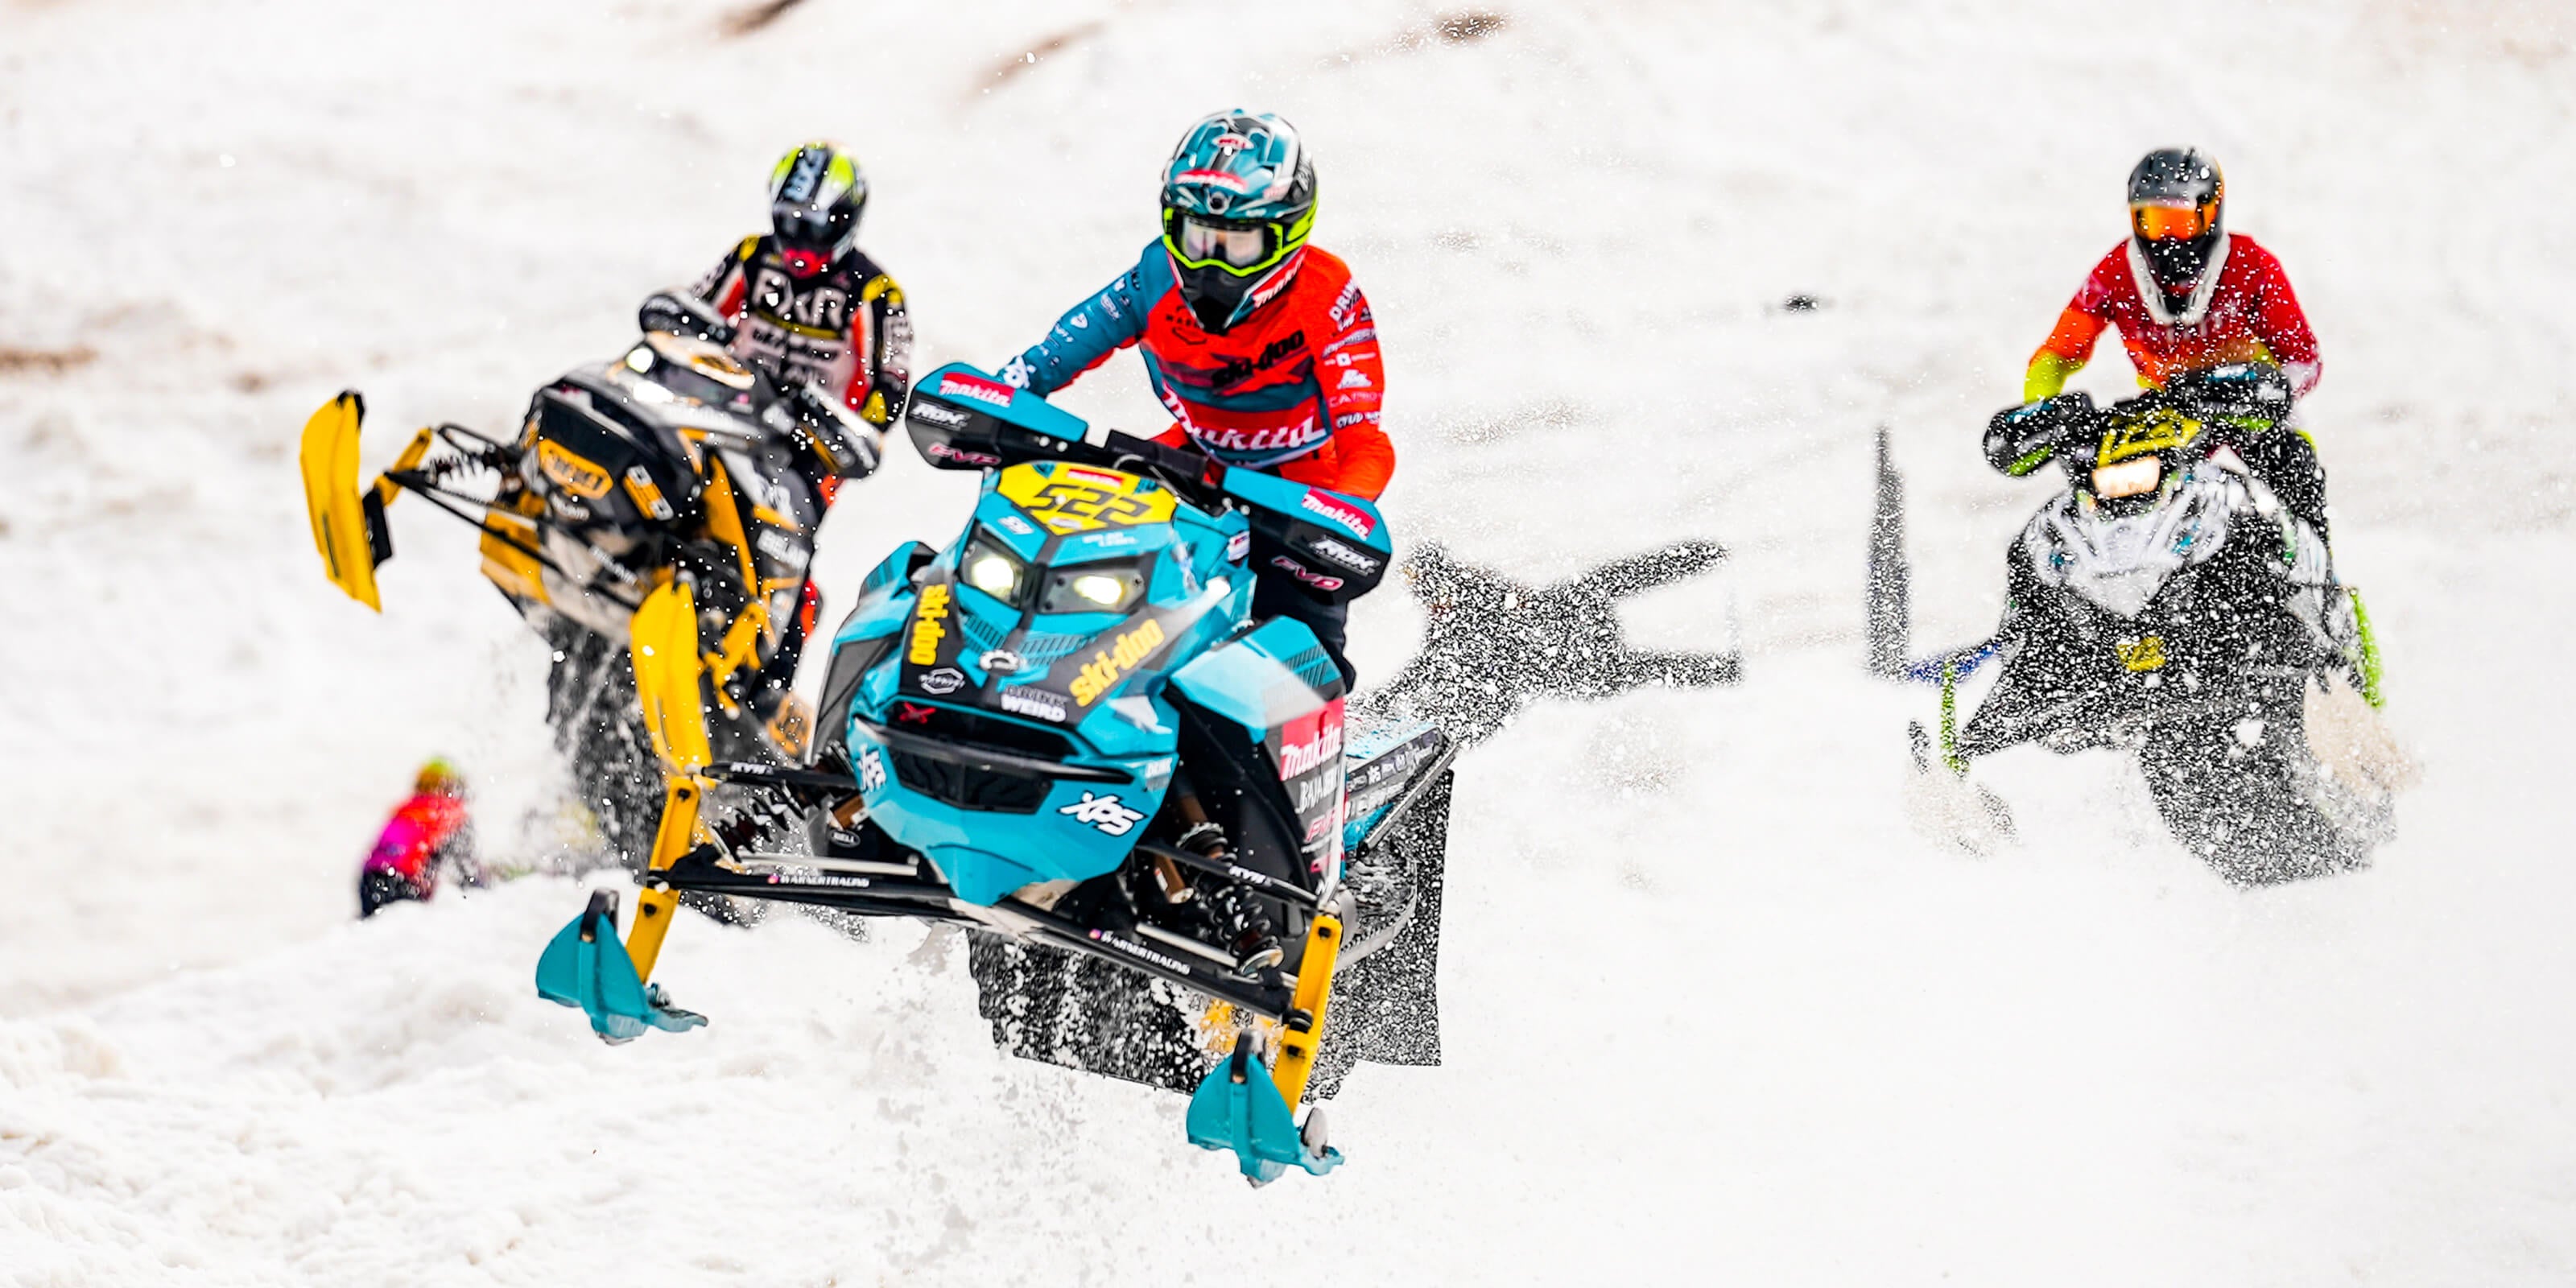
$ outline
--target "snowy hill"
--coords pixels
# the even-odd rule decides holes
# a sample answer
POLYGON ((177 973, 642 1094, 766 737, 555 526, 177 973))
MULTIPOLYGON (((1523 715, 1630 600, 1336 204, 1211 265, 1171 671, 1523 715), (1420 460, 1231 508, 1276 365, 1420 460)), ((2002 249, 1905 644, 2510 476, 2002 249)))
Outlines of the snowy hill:
MULTIPOLYGON (((2576 980, 2558 659, 2572 630, 2576 248, 2576 56, 2567 18, 2545 5, 2165 3, 2112 18, 2027 0, 1896 11, 1849 3, 1517 5, 1467 23, 1380 1, 1281 15, 1183 0, 891 7, 809 0, 758 26, 673 0, 411 7, 0 0, 0 783, 0 1283, 1278 1283, 1306 1265, 1347 1282, 2551 1284, 2576 1278, 2576 1037, 2559 1018, 2576 980), (610 1051, 527 985, 538 946, 581 900, 552 879, 349 923, 357 853, 421 756, 444 749, 474 770, 487 818, 513 819, 551 794, 537 646, 474 572, 468 533, 399 508, 380 619, 321 581, 296 497, 294 432, 334 390, 367 391, 372 460, 422 420, 505 425, 534 384, 623 342, 642 293, 693 276, 758 220, 763 168, 795 140, 828 133, 864 157, 877 189, 864 240, 908 289, 929 363, 1011 353, 1152 236, 1153 167, 1197 113, 1237 101, 1283 111, 1319 151, 1322 243, 1350 260, 1382 319, 1401 468, 1386 503, 1395 532, 1540 581, 1670 537, 1713 536, 1736 552, 1722 580, 1658 592, 1630 614, 1641 643, 1689 647, 1739 621, 1748 663, 1741 688, 1539 708, 1462 763, 1444 947, 1445 1068, 1360 1070, 1333 1110, 1349 1168, 1253 1193, 1181 1140, 1178 1102, 993 1055, 955 944, 895 928, 857 946, 790 918, 748 934, 684 923, 662 974, 713 1026, 610 1051), (2372 872, 2259 894, 2228 889, 2163 836, 2139 784, 2111 757, 2010 753, 1980 771, 2020 812, 2023 844, 1984 861, 1949 854, 1906 828, 1902 724, 1928 702, 1860 675, 1860 570, 1873 430, 1888 425, 1912 485, 1917 629, 1928 644, 1980 635, 1998 611, 2002 546, 2042 495, 1984 470, 1972 443, 2080 276, 2120 233, 2119 180, 2142 149, 2185 140, 2227 164, 2232 222, 2283 256, 2326 346, 2326 383, 2308 408, 2334 481, 2339 555, 2383 633, 2397 726, 2426 771, 2372 872)), ((816 573, 835 601, 896 540, 947 535, 972 486, 903 454, 835 510, 816 573)), ((1392 591, 1358 610, 1356 659, 1383 678, 1412 648, 1414 612, 1392 591)), ((1158 424, 1129 362, 1064 399, 1098 422, 1158 424)), ((2107 394, 2130 378, 2108 352, 2078 382, 2107 394)))

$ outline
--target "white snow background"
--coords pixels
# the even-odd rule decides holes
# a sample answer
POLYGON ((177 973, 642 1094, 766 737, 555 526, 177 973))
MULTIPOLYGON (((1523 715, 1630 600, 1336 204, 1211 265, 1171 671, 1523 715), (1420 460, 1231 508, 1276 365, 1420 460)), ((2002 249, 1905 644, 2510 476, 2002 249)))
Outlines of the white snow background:
MULTIPOLYGON (((2576 882, 2565 766, 2576 275, 2576 54, 2561 4, 1968 1, 1915 4, 1491 0, 1500 28, 1454 42, 1415 4, 807 3, 739 37, 720 6, 667 0, 346 4, 317 0, 0 0, 0 1281, 15 1285, 1469 1283, 2546 1285, 2576 1282, 2576 882), (853 147, 876 185, 863 241, 907 287, 929 364, 1010 354, 1152 237, 1155 166, 1198 113, 1236 103, 1281 110, 1306 131, 1323 174, 1318 243, 1347 257, 1376 306, 1388 357, 1396 533, 1538 581, 1678 535, 1728 542, 1730 570, 1634 607, 1641 642, 1707 646, 1740 621, 1748 678, 1739 689, 1540 707, 1461 764, 1444 947, 1445 1067, 1359 1070, 1332 1109, 1347 1168, 1254 1191, 1182 1139, 1179 1100, 993 1054, 955 944, 895 926, 858 945, 791 917, 749 933, 682 924, 661 975, 712 1027, 609 1050, 529 987, 536 951, 582 900, 558 879, 351 920, 356 859, 425 754, 460 757, 498 820, 552 791, 535 641, 475 573, 470 532, 421 507, 397 506, 380 619, 323 582, 299 505, 293 446, 306 414, 342 386, 367 392, 374 462, 425 420, 505 428, 536 383, 623 345, 643 293, 693 276, 759 221, 770 159, 813 134, 853 147), (2309 409, 2333 477, 2340 557, 2383 633, 2395 725, 2426 769, 2374 871, 2280 890, 2231 890, 2162 835, 2134 774, 2109 755, 2006 754, 1980 772, 2020 809, 2023 843, 1983 861, 1943 851, 1903 823, 1903 722, 1931 700, 1863 677, 1858 630, 1872 430, 1886 424, 1911 480, 1919 642, 1975 639, 1998 611, 2001 549, 2044 490, 1985 470, 1976 435, 2085 271, 2121 233, 2120 180, 2141 150, 2189 140, 2227 165, 2231 222, 2285 259, 2325 345, 2327 377, 2309 409)), ((817 565, 836 618, 864 569, 901 538, 950 536, 973 488, 898 451, 883 475, 842 495, 817 565)), ((1382 678, 1409 652, 1418 618, 1394 589, 1359 608, 1356 657, 1382 678)), ((1098 421, 1156 426, 1130 357, 1063 400, 1098 421)), ((2110 342, 2080 386, 2112 394, 2131 378, 2110 342)))

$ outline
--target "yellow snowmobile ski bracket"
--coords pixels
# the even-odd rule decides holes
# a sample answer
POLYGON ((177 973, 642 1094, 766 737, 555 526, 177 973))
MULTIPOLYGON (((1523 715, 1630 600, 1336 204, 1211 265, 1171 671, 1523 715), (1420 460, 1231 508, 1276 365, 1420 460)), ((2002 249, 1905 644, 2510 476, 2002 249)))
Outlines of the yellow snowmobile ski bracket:
POLYGON ((355 600, 382 612, 374 569, 391 551, 376 529, 384 507, 393 501, 401 489, 391 476, 418 467, 433 444, 433 429, 420 428, 393 465, 365 491, 356 485, 364 403, 357 391, 347 389, 309 417, 299 448, 299 466, 318 553, 324 561, 326 577, 355 600))
POLYGON ((1325 1028, 1327 1012, 1342 933, 1341 922, 1334 916, 1319 913, 1310 924, 1288 1021, 1281 1031, 1279 1054, 1272 1072, 1274 1084, 1285 1103, 1292 1108, 1299 1104, 1312 1071, 1325 1028))
POLYGON ((684 583, 666 579, 638 605, 629 625, 632 659, 642 714, 656 752, 672 775, 691 776, 711 762, 711 751, 700 690, 701 664, 697 632, 697 616, 690 588, 684 583))
MULTIPOLYGON (((667 782, 665 803, 648 866, 650 872, 666 870, 696 844, 701 788, 694 778, 674 774, 667 782)), ((668 888, 647 888, 638 898, 634 918, 628 932, 626 947, 639 981, 649 983, 680 896, 668 888)))
MULTIPOLYGON (((666 870, 697 843, 702 788, 695 775, 711 762, 711 748, 700 692, 701 663, 693 596, 687 583, 666 579, 640 603, 630 622, 632 658, 643 717, 655 749, 666 768, 666 800, 647 867, 652 871, 666 870)), ((640 980, 649 980, 679 896, 672 890, 648 888, 639 898, 626 946, 640 980)))

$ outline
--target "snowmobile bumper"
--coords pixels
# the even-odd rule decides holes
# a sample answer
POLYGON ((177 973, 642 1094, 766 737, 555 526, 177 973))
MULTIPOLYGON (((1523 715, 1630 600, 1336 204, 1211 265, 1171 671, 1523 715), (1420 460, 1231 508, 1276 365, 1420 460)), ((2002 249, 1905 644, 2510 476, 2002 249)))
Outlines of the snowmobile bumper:
POLYGON ((658 985, 644 985, 627 950, 616 935, 617 896, 615 890, 594 890, 587 907, 548 944, 537 966, 534 980, 540 997, 585 1011, 595 1032, 608 1043, 628 1042, 651 1028, 680 1032, 706 1024, 703 1016, 670 1006, 658 985))

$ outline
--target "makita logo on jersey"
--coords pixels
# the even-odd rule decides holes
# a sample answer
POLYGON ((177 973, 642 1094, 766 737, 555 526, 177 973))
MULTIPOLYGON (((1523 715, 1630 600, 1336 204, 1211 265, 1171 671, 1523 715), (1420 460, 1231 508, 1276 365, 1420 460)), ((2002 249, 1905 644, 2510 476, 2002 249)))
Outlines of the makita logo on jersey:
POLYGON ((1372 520, 1362 511, 1332 499, 1328 494, 1309 489, 1300 502, 1301 509, 1329 519, 1359 536, 1366 537, 1372 533, 1374 525, 1372 520))
POLYGON ((1261 430, 1213 429, 1194 424, 1188 424, 1190 434, 1203 444, 1215 450, 1242 453, 1285 451, 1320 443, 1330 435, 1313 416, 1308 417, 1290 426, 1261 430))
POLYGON ((1010 407, 1013 391, 1009 385, 961 373, 951 373, 943 377, 936 394, 945 397, 961 397, 973 399, 993 406, 1005 408, 1010 407))
POLYGON ((1308 741, 1301 743, 1284 743, 1280 752, 1280 771, 1282 779, 1291 779, 1327 764, 1341 753, 1343 732, 1341 721, 1337 718, 1322 725, 1308 741))

